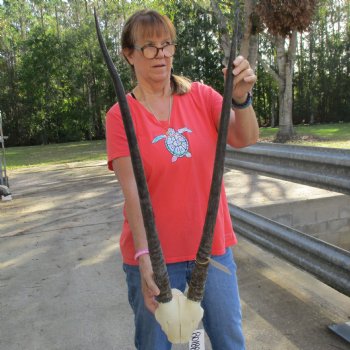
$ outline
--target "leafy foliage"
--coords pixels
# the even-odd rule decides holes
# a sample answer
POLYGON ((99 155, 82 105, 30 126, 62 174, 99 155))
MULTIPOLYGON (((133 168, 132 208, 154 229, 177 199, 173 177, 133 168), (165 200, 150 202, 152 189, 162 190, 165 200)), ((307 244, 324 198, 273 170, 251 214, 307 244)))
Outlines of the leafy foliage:
POLYGON ((223 88, 223 75, 221 74, 221 67, 222 53, 217 39, 218 35, 218 26, 214 16, 194 2, 177 0, 172 2, 171 7, 165 6, 165 10, 173 20, 175 26, 177 30, 177 50, 173 65, 175 74, 185 75, 194 81, 202 81, 222 92, 223 88))

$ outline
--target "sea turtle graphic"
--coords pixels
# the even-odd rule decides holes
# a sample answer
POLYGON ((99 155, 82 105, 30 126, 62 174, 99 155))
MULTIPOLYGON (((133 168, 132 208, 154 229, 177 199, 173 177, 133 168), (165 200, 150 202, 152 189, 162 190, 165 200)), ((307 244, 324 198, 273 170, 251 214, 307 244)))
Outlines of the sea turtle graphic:
POLYGON ((162 139, 165 139, 165 145, 169 152, 173 155, 172 162, 174 162, 180 157, 191 157, 191 153, 188 151, 189 147, 189 143, 185 136, 181 135, 185 132, 191 133, 192 131, 186 127, 184 128, 178 129, 178 131, 172 128, 168 128, 166 134, 160 135, 153 139, 152 143, 156 143, 162 139))

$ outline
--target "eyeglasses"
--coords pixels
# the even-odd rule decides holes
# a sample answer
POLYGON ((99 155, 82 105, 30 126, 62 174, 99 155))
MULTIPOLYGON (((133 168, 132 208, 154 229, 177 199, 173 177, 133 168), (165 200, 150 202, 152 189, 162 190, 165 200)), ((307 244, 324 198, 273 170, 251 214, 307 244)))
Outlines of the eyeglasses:
POLYGON ((150 45, 146 45, 142 47, 141 47, 134 45, 134 49, 141 51, 144 57, 148 59, 153 59, 157 57, 160 50, 162 50, 164 56, 168 58, 173 56, 175 52, 176 45, 174 44, 168 44, 160 48, 155 46, 150 45))

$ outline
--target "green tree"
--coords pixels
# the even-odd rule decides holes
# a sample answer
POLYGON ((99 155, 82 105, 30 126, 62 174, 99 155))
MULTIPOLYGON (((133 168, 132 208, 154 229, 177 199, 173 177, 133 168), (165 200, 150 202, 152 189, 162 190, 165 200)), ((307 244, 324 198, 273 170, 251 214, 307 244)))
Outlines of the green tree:
MULTIPOLYGON (((0 5, 0 105, 6 134, 10 136, 7 145, 58 142, 104 138, 104 114, 115 101, 115 94, 97 42, 93 18, 93 5, 98 9, 102 32, 111 55, 122 77, 126 90, 130 90, 134 84, 129 69, 122 56, 119 39, 125 20, 135 10, 146 7, 155 9, 170 16, 178 30, 178 43, 174 66, 175 73, 187 76, 194 80, 201 80, 222 92, 223 87, 222 64, 233 23, 233 1, 209 0, 168 0, 131 1, 125 0, 49 0, 4 0, 0 5), (216 3, 221 12, 214 9, 216 3)), ((350 46, 349 3, 345 0, 321 0, 309 31, 296 35, 294 59, 289 62, 289 70, 293 69, 295 73, 291 98, 293 102, 293 122, 325 122, 339 120, 350 121, 350 81, 349 76, 350 46)), ((287 57, 283 46, 291 42, 286 39, 277 46, 273 35, 261 31, 260 19, 254 6, 257 0, 242 0, 241 5, 247 12, 243 28, 242 52, 246 52, 253 67, 256 62, 257 46, 259 42, 258 80, 254 92, 254 102, 260 125, 270 125, 285 115, 280 109, 284 102, 277 94, 285 88, 278 85, 283 72, 280 62, 287 57)))
POLYGON ((212 86, 222 93, 223 89, 223 76, 221 73, 221 62, 223 55, 217 40, 218 32, 218 25, 216 19, 212 14, 195 2, 178 0, 176 1, 168 2, 164 10, 172 19, 177 30, 177 50, 174 62, 174 70, 176 74, 185 75, 195 81, 202 81, 207 84, 212 86))

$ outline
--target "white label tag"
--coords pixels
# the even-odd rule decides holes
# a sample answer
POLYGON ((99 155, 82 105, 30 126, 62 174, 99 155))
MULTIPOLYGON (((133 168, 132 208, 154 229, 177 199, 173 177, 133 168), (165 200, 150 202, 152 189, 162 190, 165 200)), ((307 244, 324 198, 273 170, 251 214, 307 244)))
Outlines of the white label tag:
POLYGON ((192 335, 191 339, 189 343, 189 350, 205 350, 204 333, 204 329, 198 329, 193 332, 192 335))

